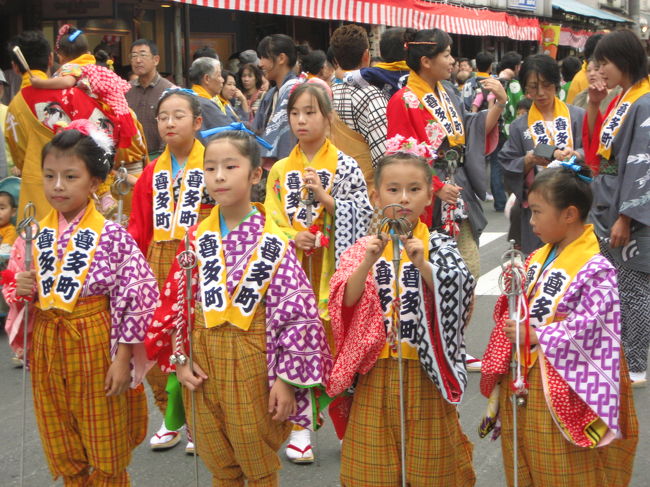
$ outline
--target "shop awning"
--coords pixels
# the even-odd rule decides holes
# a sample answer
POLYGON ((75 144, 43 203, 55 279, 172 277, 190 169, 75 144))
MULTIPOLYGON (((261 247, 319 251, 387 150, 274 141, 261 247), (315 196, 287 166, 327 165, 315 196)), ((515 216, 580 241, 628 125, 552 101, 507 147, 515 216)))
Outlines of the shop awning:
POLYGON ((553 9, 558 9, 568 13, 576 14, 577 15, 605 20, 613 22, 630 22, 630 20, 624 18, 589 6, 579 2, 576 0, 552 0, 552 5, 553 9))
POLYGON ((541 33, 538 20, 484 9, 475 9, 430 2, 422 0, 172 0, 176 2, 200 6, 260 13, 302 17, 323 20, 340 20, 357 23, 407 27, 418 29, 440 28, 449 33, 466 35, 508 37, 516 40, 529 41, 541 41, 541 33))

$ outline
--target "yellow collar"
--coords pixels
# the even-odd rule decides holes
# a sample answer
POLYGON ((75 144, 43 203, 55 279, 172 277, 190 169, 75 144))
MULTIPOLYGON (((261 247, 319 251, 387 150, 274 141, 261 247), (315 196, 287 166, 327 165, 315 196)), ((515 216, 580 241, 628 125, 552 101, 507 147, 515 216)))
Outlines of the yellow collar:
MULTIPOLYGON (((25 72, 22 76, 21 87, 20 86, 21 89, 26 87, 31 86, 30 76, 29 73, 25 72)), ((31 72, 32 76, 43 79, 48 79, 48 75, 44 72, 39 70, 31 70, 31 72)))

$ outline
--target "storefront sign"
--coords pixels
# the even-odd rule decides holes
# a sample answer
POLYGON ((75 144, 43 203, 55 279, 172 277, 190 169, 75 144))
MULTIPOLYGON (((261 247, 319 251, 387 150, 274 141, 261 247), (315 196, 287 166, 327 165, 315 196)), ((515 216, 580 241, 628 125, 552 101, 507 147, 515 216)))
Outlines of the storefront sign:
POLYGON ((42 11, 43 19, 47 20, 64 19, 96 18, 105 17, 114 17, 115 13, 115 2, 111 0, 43 0, 42 5, 42 11))
POLYGON ((531 11, 535 11, 536 9, 537 0, 508 0, 508 7, 514 9, 524 10, 531 11))

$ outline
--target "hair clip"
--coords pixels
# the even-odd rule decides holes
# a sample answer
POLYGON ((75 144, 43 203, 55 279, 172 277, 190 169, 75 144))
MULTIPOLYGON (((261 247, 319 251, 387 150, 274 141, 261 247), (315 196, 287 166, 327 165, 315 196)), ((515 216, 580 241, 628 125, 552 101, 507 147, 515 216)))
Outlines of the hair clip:
POLYGON ((68 39, 70 42, 74 42, 75 41, 77 37, 83 33, 82 30, 78 29, 76 29, 74 33, 71 34, 68 38, 68 39))
POLYGON ((416 139, 412 137, 406 138, 399 134, 398 134, 386 141, 386 155, 390 155, 398 153, 405 153, 426 159, 431 159, 432 157, 430 147, 425 143, 418 143, 416 139))
POLYGON ((579 164, 575 164, 576 157, 574 154, 567 162, 561 161, 555 161, 548 165, 547 167, 551 168, 556 167, 562 167, 570 170, 574 172, 577 177, 586 182, 589 183, 593 182, 593 179, 580 173, 584 167, 579 164))
POLYGON ((323 88, 331 100, 333 99, 333 94, 330 86, 326 82, 321 79, 317 77, 312 77, 310 78, 308 74, 303 71, 298 78, 296 83, 292 87, 290 91, 291 95, 297 88, 303 84, 313 84, 323 88))
POLYGON ((223 127, 218 127, 201 131, 200 134, 204 139, 221 132, 230 131, 241 131, 246 133, 255 137, 256 141, 261 145, 268 150, 272 150, 273 146, 265 140, 247 128, 243 123, 239 122, 235 122, 223 127))

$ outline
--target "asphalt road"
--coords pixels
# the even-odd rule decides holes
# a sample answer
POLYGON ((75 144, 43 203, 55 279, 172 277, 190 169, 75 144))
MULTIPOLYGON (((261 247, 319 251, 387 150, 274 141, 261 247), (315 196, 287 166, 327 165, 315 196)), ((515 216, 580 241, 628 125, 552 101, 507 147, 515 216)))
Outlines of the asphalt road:
MULTIPOLYGON (((480 248, 482 277, 479 281, 477 298, 473 320, 467 332, 467 348, 472 355, 481 355, 493 325, 491 318, 497 292, 496 278, 501 255, 507 247, 505 234, 507 225, 503 215, 495 213, 490 206, 485 206, 489 222, 480 248)), ((22 370, 12 368, 5 334, 0 338, 0 429, 3 438, 0 450, 0 487, 18 486, 22 398, 21 387, 22 370)), ((184 441, 172 450, 161 452, 151 451, 146 440, 135 452, 129 471, 132 478, 132 484, 137 487, 190 487, 194 485, 194 473, 193 457, 184 454, 184 441)), ((479 374, 470 374, 470 381, 462 404, 459 408, 462 426, 474 444, 474 465, 477 475, 477 487, 505 486, 501 454, 500 443, 477 438, 476 429, 487 403, 478 390, 479 374)), ((282 453, 281 485, 291 487, 309 485, 321 487, 339 487, 338 475, 340 446, 332 427, 328 424, 318 434, 316 448, 319 464, 298 466, 287 462, 282 453)), ((31 390, 29 390, 27 415, 27 432, 25 442, 25 486, 34 487, 59 486, 64 484, 51 480, 43 454, 31 406, 31 390)), ((650 461, 648 457, 650 449, 650 410, 647 406, 650 399, 650 388, 635 390, 634 394, 641 435, 635 464, 632 487, 650 487, 650 461)), ((157 409, 150 408, 150 434, 156 431, 162 420, 157 409)), ((209 486, 211 477, 199 460, 200 486, 209 486)))

